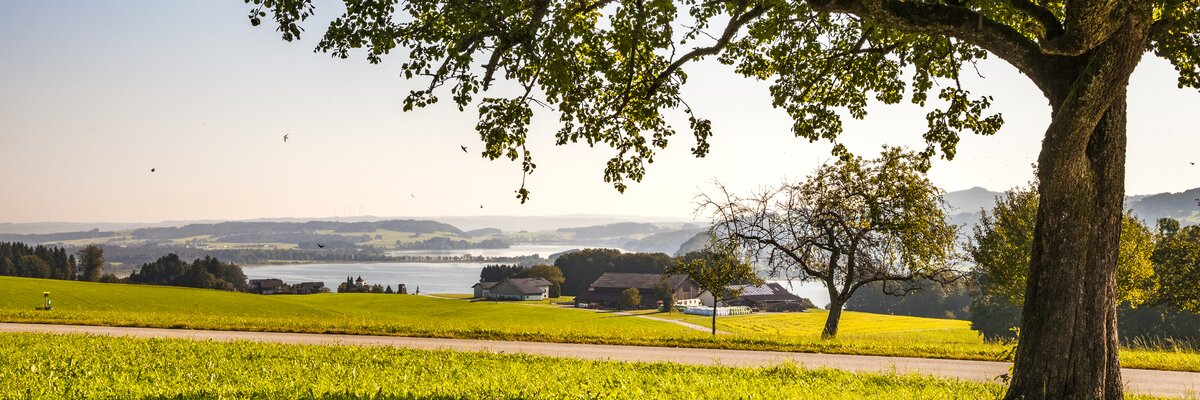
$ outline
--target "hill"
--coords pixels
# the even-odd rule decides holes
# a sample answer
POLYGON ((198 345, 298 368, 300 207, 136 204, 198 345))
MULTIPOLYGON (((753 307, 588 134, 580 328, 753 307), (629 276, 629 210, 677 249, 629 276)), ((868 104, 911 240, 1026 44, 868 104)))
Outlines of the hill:
MULTIPOLYGON (((1125 206, 1132 210, 1134 214, 1151 225, 1159 218, 1173 218, 1179 220, 1185 225, 1200 224, 1200 188, 1194 188, 1181 192, 1167 192, 1155 194, 1125 196, 1125 206)), ((1004 192, 995 192, 979 187, 964 190, 947 192, 944 197, 952 223, 972 225, 978 221, 980 209, 990 210, 994 205, 996 196, 1003 196, 1004 192)))
POLYGON ((982 209, 990 210, 995 204, 996 197, 1004 195, 1002 192, 994 192, 981 187, 975 187, 958 191, 948 192, 944 195, 944 199, 949 207, 948 213, 952 215, 960 213, 976 213, 982 209))
MULTIPOLYGON (((555 307, 543 302, 480 302, 424 296, 377 294, 259 295, 202 289, 0 277, 0 322, 46 323, 230 330, 364 334, 485 339, 791 351, 986 360, 994 360, 1008 348, 1004 345, 984 343, 965 321, 845 312, 838 341, 821 340, 818 327, 823 323, 823 311, 804 313, 773 313, 719 318, 718 328, 734 334, 715 337, 667 322, 603 312, 555 307), (35 311, 45 291, 53 293, 54 311, 35 311)), ((1190 351, 1160 351, 1135 349, 1121 351, 1122 362, 1126 367, 1200 371, 1200 354, 1190 351)), ((710 318, 693 315, 654 313, 655 317, 707 324, 710 318)))
POLYGON ((1126 206, 1132 209, 1136 215, 1145 220, 1149 224, 1153 224, 1156 219, 1165 217, 1177 219, 1186 225, 1190 225, 1200 223, 1200 205, 1197 204, 1200 198, 1200 187, 1176 193, 1163 193, 1139 196, 1131 196, 1126 198, 1126 206))
POLYGON ((706 229, 697 227, 696 228, 682 229, 656 233, 646 237, 626 242, 622 247, 624 250, 636 252, 674 254, 680 247, 684 243, 694 236, 706 229))
POLYGON ((557 232, 570 235, 573 241, 600 240, 618 238, 622 238, 634 235, 640 235, 657 233, 665 229, 654 224, 646 223, 623 222, 611 224, 573 228, 563 228, 557 229, 557 232))

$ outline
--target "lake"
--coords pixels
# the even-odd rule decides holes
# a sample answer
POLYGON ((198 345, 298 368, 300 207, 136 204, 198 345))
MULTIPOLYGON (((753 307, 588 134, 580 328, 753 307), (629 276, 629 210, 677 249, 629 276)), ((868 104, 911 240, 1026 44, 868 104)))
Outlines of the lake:
POLYGON ((596 248, 605 248, 622 250, 616 247, 573 244, 523 244, 501 249, 470 249, 448 250, 400 250, 386 252, 390 256, 459 256, 465 254, 476 256, 495 257, 512 257, 532 255, 538 255, 543 258, 548 257, 553 254, 575 249, 596 248))
MULTIPOLYGON (((243 269, 249 279, 277 278, 291 284, 310 281, 321 281, 333 291, 349 276, 355 278, 362 276, 367 283, 372 284, 376 283, 396 289, 398 284, 405 284, 410 293, 415 292, 418 285, 423 293, 472 293, 471 286, 478 282, 481 269, 488 263, 423 263, 419 262, 385 263, 334 263, 248 266, 243 269)), ((824 287, 818 283, 799 283, 790 286, 786 281, 770 280, 779 283, 796 295, 808 298, 820 307, 828 303, 829 297, 824 287)))
POLYGON ((399 284, 405 284, 409 292, 413 294, 419 286, 423 293, 471 293, 471 286, 479 281, 480 272, 485 263, 423 263, 419 262, 385 263, 332 263, 248 266, 243 269, 249 279, 278 278, 290 284, 312 281, 322 281, 332 291, 336 291, 338 284, 345 281, 348 276, 356 279, 359 275, 369 284, 389 285, 395 290, 399 284))

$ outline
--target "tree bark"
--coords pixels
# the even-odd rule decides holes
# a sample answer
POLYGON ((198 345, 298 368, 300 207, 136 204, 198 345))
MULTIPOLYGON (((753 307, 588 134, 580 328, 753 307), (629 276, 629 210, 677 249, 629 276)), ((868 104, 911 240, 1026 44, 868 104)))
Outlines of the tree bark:
POLYGON ((716 334, 717 310, 717 303, 715 296, 714 297, 714 303, 712 313, 712 319, 711 332, 714 337, 716 334))
POLYGON ((832 297, 830 302, 828 315, 822 334, 822 339, 831 339, 836 337, 839 328, 840 318, 844 304, 844 302, 839 301, 837 297, 832 297))
POLYGON ((1044 140, 1038 168, 1040 198, 1014 374, 1006 399, 1123 399, 1118 354, 1115 284, 1120 225, 1124 194, 1126 133, 1126 84, 1144 49, 1145 26, 1133 20, 1105 44, 1084 57, 1086 65, 1077 72, 1061 71, 1060 77, 1071 84, 1056 95, 1048 94, 1055 111, 1044 140))

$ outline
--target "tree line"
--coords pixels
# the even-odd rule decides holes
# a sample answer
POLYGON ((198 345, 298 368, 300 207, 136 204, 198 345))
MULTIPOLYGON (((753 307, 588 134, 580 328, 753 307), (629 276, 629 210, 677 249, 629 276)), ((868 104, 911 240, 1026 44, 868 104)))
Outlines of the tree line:
MULTIPOLYGON (((558 290, 561 295, 576 296, 586 291, 593 282, 606 272, 645 273, 663 274, 676 260, 663 253, 625 253, 612 249, 584 249, 561 255, 555 259, 553 266, 561 276, 562 281, 552 286, 551 291, 558 290)), ((488 265, 481 272, 481 282, 495 282, 508 277, 535 277, 526 275, 535 268, 512 265, 488 265)))
POLYGON ((198 258, 188 263, 172 252, 152 262, 146 263, 128 277, 122 279, 103 271, 106 264, 104 248, 94 245, 85 246, 72 255, 66 248, 40 245, 32 246, 17 242, 0 242, 0 275, 35 278, 116 283, 145 284, 242 291, 247 289, 247 280, 239 265, 219 261, 213 257, 198 258))
POLYGON ((0 275, 36 278, 68 280, 84 280, 89 281, 114 280, 115 276, 103 274, 104 259, 102 250, 96 246, 86 246, 73 255, 64 248, 40 245, 32 246, 18 242, 0 242, 0 275))
POLYGON ((110 261, 131 264, 140 264, 154 261, 166 253, 175 253, 183 259, 194 259, 206 257, 212 257, 244 265, 249 264, 262 264, 277 260, 304 261, 352 262, 382 261, 401 262, 483 262, 516 263, 524 265, 533 265, 546 260, 536 256, 496 257, 455 255, 450 256, 406 255, 389 256, 380 248, 369 246, 342 245, 337 242, 321 243, 326 248, 319 248, 315 242, 301 242, 298 249, 204 249, 191 247, 167 245, 114 246, 106 245, 102 246, 110 261))
POLYGON ((188 287, 235 291, 244 291, 248 288, 246 276, 239 265, 222 262, 215 258, 207 257, 189 262, 183 260, 177 255, 172 253, 166 255, 151 263, 143 264, 140 269, 120 281, 127 283, 188 287))

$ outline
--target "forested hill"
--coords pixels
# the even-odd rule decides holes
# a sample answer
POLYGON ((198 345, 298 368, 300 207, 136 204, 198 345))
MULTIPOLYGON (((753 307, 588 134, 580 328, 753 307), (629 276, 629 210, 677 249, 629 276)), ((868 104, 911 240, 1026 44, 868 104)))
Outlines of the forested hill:
POLYGON ((1180 220, 1186 225, 1190 225, 1200 223, 1200 205, 1197 200, 1200 196, 1200 188, 1195 188, 1177 193, 1164 193, 1141 196, 1131 196, 1126 198, 1126 204, 1140 217, 1151 223, 1158 218, 1167 217, 1180 220))
POLYGON ((214 238, 269 235, 298 234, 311 235, 319 231, 330 231, 338 233, 365 232, 373 232, 377 230, 385 230, 426 234, 440 232, 464 235, 461 230, 451 225, 435 221, 425 220, 388 220, 372 222, 345 222, 323 221, 295 222, 225 222, 210 224, 192 224, 179 227, 163 227, 135 229, 129 234, 136 239, 180 239, 201 236, 213 236, 214 238))
POLYGON ((656 225, 647 223, 623 222, 613 224, 573 228, 561 228, 556 231, 562 233, 572 234, 574 240, 593 240, 609 238, 622 237, 640 234, 650 234, 657 233, 665 229, 656 225))

